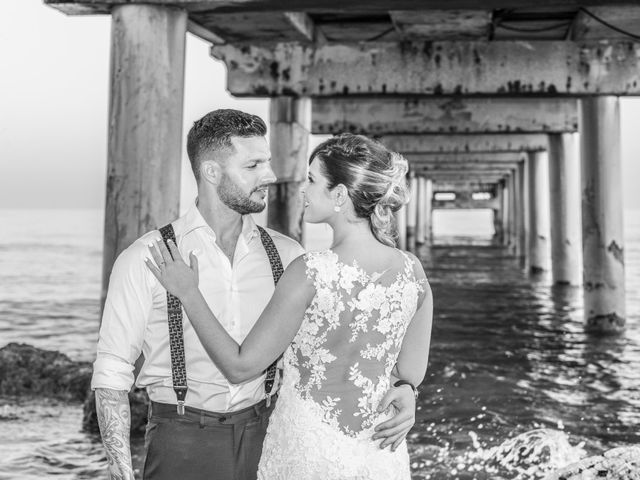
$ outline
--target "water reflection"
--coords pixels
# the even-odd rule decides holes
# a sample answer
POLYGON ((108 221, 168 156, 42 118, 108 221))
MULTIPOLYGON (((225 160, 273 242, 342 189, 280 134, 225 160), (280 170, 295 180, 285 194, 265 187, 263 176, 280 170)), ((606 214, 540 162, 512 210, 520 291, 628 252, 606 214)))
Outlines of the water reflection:
POLYGON ((416 448, 416 478, 542 478, 546 472, 586 455, 616 446, 640 443, 640 345, 637 322, 630 322, 624 336, 599 338, 584 333, 582 317, 582 289, 568 286, 551 287, 548 274, 530 276, 519 260, 502 248, 476 245, 460 247, 441 245, 421 252, 434 292, 436 317, 428 377, 423 386, 414 441, 422 445, 416 448))

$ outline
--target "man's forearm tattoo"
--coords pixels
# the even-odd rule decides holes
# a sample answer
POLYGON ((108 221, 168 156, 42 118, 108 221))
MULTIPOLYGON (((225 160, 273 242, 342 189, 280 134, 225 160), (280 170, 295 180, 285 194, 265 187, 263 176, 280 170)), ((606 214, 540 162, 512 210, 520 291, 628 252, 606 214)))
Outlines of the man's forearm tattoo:
POLYGON ((101 388, 95 390, 98 421, 103 443, 106 451, 109 467, 110 480, 125 480, 134 479, 131 462, 130 439, 130 406, 127 392, 101 388))

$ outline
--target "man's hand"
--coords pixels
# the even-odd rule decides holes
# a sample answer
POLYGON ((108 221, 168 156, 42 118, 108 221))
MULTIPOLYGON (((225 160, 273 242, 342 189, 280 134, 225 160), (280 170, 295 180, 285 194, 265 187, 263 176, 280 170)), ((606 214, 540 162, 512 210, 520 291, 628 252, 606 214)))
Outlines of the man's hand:
POLYGON ((95 392, 98 421, 103 443, 107 455, 109 480, 134 480, 134 476, 131 459, 130 442, 130 406, 127 392, 98 387, 95 392))
POLYGON ((389 406, 393 406, 397 413, 394 417, 376 426, 373 439, 385 439, 380 443, 380 448, 385 448, 391 444, 391 450, 394 452, 404 439, 415 423, 415 418, 416 400, 413 391, 409 385, 402 385, 398 387, 391 387, 385 396, 381 401, 378 410, 380 412, 385 411, 389 406))

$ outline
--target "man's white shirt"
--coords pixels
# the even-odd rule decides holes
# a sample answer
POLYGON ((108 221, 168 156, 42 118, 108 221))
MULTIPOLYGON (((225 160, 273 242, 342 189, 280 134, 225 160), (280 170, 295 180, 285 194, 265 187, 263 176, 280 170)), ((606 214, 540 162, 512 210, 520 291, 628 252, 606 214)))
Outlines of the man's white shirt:
MULTIPOLYGON (((161 238, 157 229, 138 239, 117 258, 112 271, 103 315, 91 388, 107 388, 117 390, 130 390, 134 382, 134 364, 140 353, 144 354, 145 362, 135 382, 138 387, 146 387, 152 401, 175 404, 176 400, 172 385, 166 302, 166 291, 144 264, 145 259, 150 257, 148 245, 161 238)), ((232 264, 216 243, 216 235, 205 221, 194 203, 187 213, 173 223, 177 244, 183 258, 187 259, 190 251, 196 251, 199 265, 199 287, 211 310, 229 333, 238 343, 242 343, 271 298, 274 286, 270 264, 255 223, 250 215, 242 216, 242 231, 238 240, 232 264)), ((183 323, 188 390, 185 405, 210 411, 223 412, 238 410, 256 404, 264 398, 264 375, 238 385, 229 383, 206 353, 186 315, 183 323)), ((279 253, 284 267, 305 251, 296 241, 267 228, 279 253)))

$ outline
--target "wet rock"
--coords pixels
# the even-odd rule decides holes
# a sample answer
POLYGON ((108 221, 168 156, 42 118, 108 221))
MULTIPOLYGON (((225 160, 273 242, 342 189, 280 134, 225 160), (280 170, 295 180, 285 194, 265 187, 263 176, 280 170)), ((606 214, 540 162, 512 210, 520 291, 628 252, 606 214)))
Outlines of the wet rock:
MULTIPOLYGON (((132 436, 139 436, 144 435, 147 421, 147 416, 149 401, 146 391, 144 389, 134 388, 129 394, 129 399, 131 411, 131 427, 130 431, 132 436)), ((83 406, 83 422, 82 427, 84 431, 95 433, 99 433, 95 401, 95 393, 92 391, 89 392, 83 406)))
POLYGON ((9 396, 32 396, 49 397, 72 401, 84 401, 89 388, 92 370, 90 362, 76 362, 60 352, 44 350, 25 344, 11 343, 0 349, 0 395, 9 396))
MULTIPOLYGON (((95 404, 95 395, 90 389, 92 366, 90 362, 75 362, 64 354, 56 351, 45 350, 26 344, 11 343, 0 349, 0 396, 51 398, 72 402, 83 402, 83 430, 94 433, 99 433, 95 404)), ((131 435, 144 435, 149 401, 145 391, 141 389, 134 389, 129 395, 131 410, 131 435)))
POLYGON ((547 480, 640 480, 640 447, 636 446, 615 448, 606 452, 602 455, 588 457, 554 472, 546 477, 547 480))

